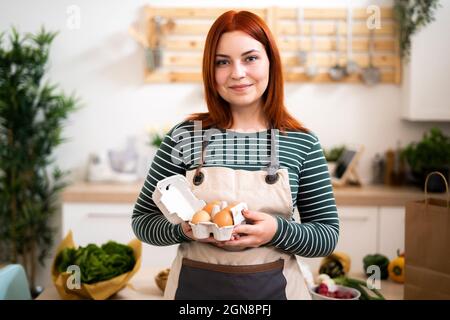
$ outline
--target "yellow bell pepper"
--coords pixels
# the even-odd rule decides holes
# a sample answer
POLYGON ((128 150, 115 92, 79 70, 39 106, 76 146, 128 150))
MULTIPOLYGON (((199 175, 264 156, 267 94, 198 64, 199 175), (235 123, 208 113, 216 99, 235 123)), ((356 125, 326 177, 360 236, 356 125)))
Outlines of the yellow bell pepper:
POLYGON ((393 281, 400 283, 404 283, 404 271, 405 261, 404 254, 400 254, 398 250, 398 257, 389 262, 388 268, 389 276, 393 281))

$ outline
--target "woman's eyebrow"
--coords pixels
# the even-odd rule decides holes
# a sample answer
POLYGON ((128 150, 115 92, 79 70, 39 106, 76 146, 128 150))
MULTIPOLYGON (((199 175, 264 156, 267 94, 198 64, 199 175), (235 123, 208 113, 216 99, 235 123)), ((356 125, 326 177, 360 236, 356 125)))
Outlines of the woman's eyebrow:
MULTIPOLYGON (((254 49, 247 51, 241 54, 241 56, 244 56, 250 53, 255 52, 259 52, 258 50, 254 49)), ((216 54, 216 57, 224 57, 229 58, 230 56, 223 54, 216 54)))

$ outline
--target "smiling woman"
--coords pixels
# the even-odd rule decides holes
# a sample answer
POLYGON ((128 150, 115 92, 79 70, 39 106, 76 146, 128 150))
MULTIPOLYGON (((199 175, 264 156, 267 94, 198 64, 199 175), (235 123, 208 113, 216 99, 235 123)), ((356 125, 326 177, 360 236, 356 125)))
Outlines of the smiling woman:
POLYGON ((172 265, 165 291, 165 299, 312 299, 295 256, 317 257, 329 255, 336 247, 339 231, 339 221, 328 168, 318 138, 289 114, 284 104, 282 71, 279 53, 273 37, 264 21, 255 14, 245 11, 228 11, 217 19, 207 35, 203 60, 203 78, 208 112, 193 114, 185 121, 175 126, 165 137, 155 157, 134 209, 132 223, 135 234, 145 242, 160 246, 180 243, 177 255, 172 265), (166 219, 151 198, 158 182, 175 174, 185 175, 194 196, 208 203, 218 200, 234 203, 245 202, 249 210, 241 211, 246 223, 235 225, 230 240, 220 242, 213 237, 197 240, 188 222, 173 224, 166 219), (294 207, 299 209, 301 224, 293 218, 294 207))
MULTIPOLYGON (((232 112, 239 112, 240 108, 252 109, 259 119, 255 119, 264 124, 264 115, 261 104, 262 100, 260 99, 267 87, 269 80, 269 70, 270 64, 265 50, 261 43, 247 34, 241 31, 234 31, 223 34, 219 42, 216 57, 216 62, 215 78, 217 86, 217 90, 222 98, 228 101, 232 112)), ((238 123, 233 125, 240 127, 238 123)))

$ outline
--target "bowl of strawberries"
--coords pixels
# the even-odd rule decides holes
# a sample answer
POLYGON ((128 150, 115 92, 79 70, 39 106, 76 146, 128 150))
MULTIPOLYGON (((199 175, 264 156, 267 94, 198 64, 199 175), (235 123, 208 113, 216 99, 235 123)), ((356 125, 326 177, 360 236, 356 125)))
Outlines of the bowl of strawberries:
POLYGON ((333 279, 330 278, 326 275, 319 275, 319 284, 311 287, 310 289, 310 293, 313 300, 359 300, 361 293, 356 289, 340 285, 335 284, 333 279))

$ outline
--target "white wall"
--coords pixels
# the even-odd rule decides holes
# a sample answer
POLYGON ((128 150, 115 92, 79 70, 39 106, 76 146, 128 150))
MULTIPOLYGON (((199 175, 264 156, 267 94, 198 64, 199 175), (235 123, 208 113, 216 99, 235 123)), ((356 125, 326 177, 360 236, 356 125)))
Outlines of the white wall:
MULTIPOLYGON (((174 124, 184 118, 189 113, 206 109, 202 100, 202 88, 200 84, 147 84, 143 82, 144 59, 142 49, 127 33, 127 27, 138 19, 142 5, 176 6, 214 6, 214 1, 116 1, 52 1, 48 0, 30 1, 19 0, 12 2, 1 1, 0 29, 5 30, 13 24, 23 31, 36 31, 43 23, 48 29, 61 31, 52 46, 49 77, 67 92, 75 92, 83 99, 84 107, 70 117, 64 134, 70 140, 59 148, 57 154, 58 163, 64 168, 74 169, 81 176, 89 153, 108 148, 116 148, 123 145, 127 136, 136 135, 143 137, 148 126, 162 124, 174 124), (68 14, 66 9, 75 3, 81 10, 80 29, 72 30, 67 27, 68 14)), ((295 116, 318 135, 324 147, 344 143, 365 145, 366 150, 360 164, 360 173, 364 181, 370 182, 370 161, 374 154, 395 146, 398 140, 404 145, 411 141, 420 139, 423 132, 435 123, 412 123, 401 120, 400 86, 384 84, 369 88, 363 85, 330 84, 316 85, 296 83, 286 85, 287 106, 295 116)), ((392 1, 282 1, 258 1, 258 6, 297 6, 301 3, 306 6, 345 6, 349 4, 360 7, 369 4, 389 5, 392 1)), ((253 6, 253 1, 230 1, 228 5, 253 6)), ((450 133, 450 123, 437 123, 439 127, 450 133)))
MULTIPOLYGON (((202 89, 200 84, 147 84, 143 82, 144 59, 142 49, 127 33, 127 28, 139 18, 141 6, 149 4, 160 6, 214 6, 215 1, 133 0, 126 1, 112 0, 92 1, 62 0, 58 1, 42 0, 31 1, 19 0, 10 1, 0 0, 0 30, 4 31, 13 25, 23 32, 36 32, 43 23, 47 29, 60 31, 52 47, 49 77, 67 92, 75 92, 84 101, 84 107, 70 117, 64 132, 69 141, 57 150, 57 160, 61 167, 82 174, 89 154, 106 148, 117 148, 124 144, 128 135, 144 136, 146 128, 151 125, 172 124, 182 120, 187 114, 205 109, 202 99, 202 89), (76 4, 81 10, 81 29, 70 30, 67 26, 67 7, 76 4)), ((380 85, 370 88, 360 85, 330 84, 322 85, 300 84, 286 85, 287 106, 295 116, 318 135, 324 147, 340 144, 364 144, 366 149, 359 167, 363 181, 370 182, 370 162, 374 154, 395 146, 398 140, 404 145, 421 138, 423 132, 436 124, 450 135, 450 123, 414 123, 401 120, 401 87, 394 85, 380 85)), ((346 6, 349 1, 328 0, 318 1, 259 0, 257 6, 346 6)), ((390 5, 393 1, 351 1, 351 5, 360 7, 369 4, 390 5)), ((237 5, 251 7, 255 5, 255 1, 227 1, 227 6, 237 5)))

